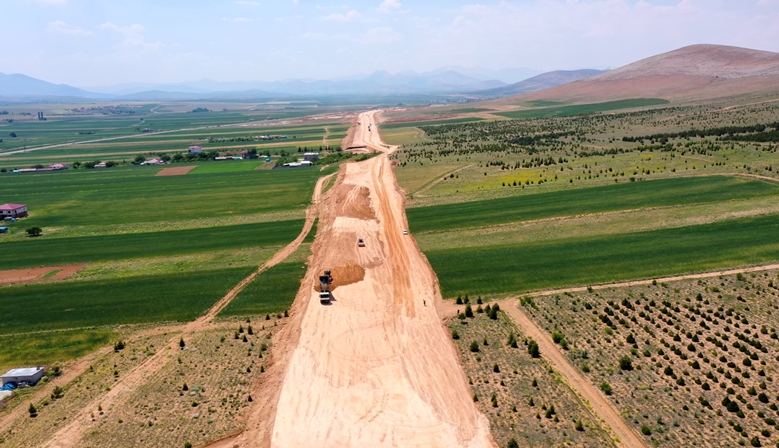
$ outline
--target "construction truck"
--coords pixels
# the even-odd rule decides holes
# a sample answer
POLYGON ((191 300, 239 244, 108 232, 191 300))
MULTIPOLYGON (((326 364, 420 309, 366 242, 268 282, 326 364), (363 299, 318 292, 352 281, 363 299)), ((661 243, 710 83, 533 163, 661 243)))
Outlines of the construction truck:
POLYGON ((325 270, 323 275, 319 276, 320 285, 319 294, 321 304, 330 304, 331 299, 331 295, 330 286, 333 280, 331 274, 331 270, 325 270))

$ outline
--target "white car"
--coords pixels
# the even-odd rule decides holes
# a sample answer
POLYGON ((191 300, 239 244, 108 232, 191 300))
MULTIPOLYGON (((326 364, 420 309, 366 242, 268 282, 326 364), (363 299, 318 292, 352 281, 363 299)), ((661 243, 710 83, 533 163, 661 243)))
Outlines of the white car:
POLYGON ((408 235, 408 230, 404 229, 403 231, 403 235, 408 235))

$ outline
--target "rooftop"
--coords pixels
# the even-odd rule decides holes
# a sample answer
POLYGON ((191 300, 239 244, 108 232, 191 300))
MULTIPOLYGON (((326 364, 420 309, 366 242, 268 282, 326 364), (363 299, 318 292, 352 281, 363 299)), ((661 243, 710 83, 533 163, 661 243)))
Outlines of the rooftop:
POLYGON ((30 376, 34 375, 43 369, 41 367, 34 367, 30 368, 19 368, 13 369, 4 374, 3 377, 11 377, 30 376))
POLYGON ((14 210, 25 207, 27 206, 23 204, 9 204, 11 203, 7 204, 0 205, 0 210, 14 210))

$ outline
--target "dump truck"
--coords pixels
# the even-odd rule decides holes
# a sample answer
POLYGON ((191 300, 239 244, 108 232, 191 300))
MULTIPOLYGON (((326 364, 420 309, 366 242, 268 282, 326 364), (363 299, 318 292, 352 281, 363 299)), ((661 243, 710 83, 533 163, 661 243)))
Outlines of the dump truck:
POLYGON ((320 285, 319 294, 321 304, 329 304, 331 300, 331 295, 330 286, 332 282, 331 270, 325 270, 323 275, 319 276, 320 285))

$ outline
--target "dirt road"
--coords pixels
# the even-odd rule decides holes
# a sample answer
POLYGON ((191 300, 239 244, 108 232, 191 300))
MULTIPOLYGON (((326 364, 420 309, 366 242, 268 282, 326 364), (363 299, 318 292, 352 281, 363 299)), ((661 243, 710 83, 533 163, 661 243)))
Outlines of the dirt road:
POLYGON ((523 311, 518 308, 517 300, 506 300, 500 303, 501 309, 506 312, 526 336, 533 338, 539 345, 541 355, 566 381, 590 406, 594 414, 602 419, 618 439, 620 445, 627 447, 641 447, 646 446, 645 442, 624 422, 617 409, 612 406, 608 399, 574 368, 568 361, 563 353, 559 351, 556 345, 548 334, 531 320, 523 311))
MULTIPOLYGON (((457 353, 439 318, 436 306, 441 299, 436 277, 412 237, 401 232, 407 226, 404 211, 404 196, 398 188, 388 155, 392 149, 381 142, 375 123, 376 111, 359 116, 360 125, 354 130, 354 146, 365 146, 385 153, 366 161, 344 165, 337 182, 324 199, 310 268, 296 301, 300 311, 292 328, 299 328, 295 344, 287 356, 271 436, 271 447, 347 447, 351 446, 390 447, 495 447, 489 432, 489 422, 477 410, 457 353), (323 269, 332 269, 336 286, 331 306, 321 305, 313 281, 323 269), (357 247, 357 238, 365 239, 366 247, 357 247)), ((253 445, 266 445, 259 441, 249 441, 253 445)))

